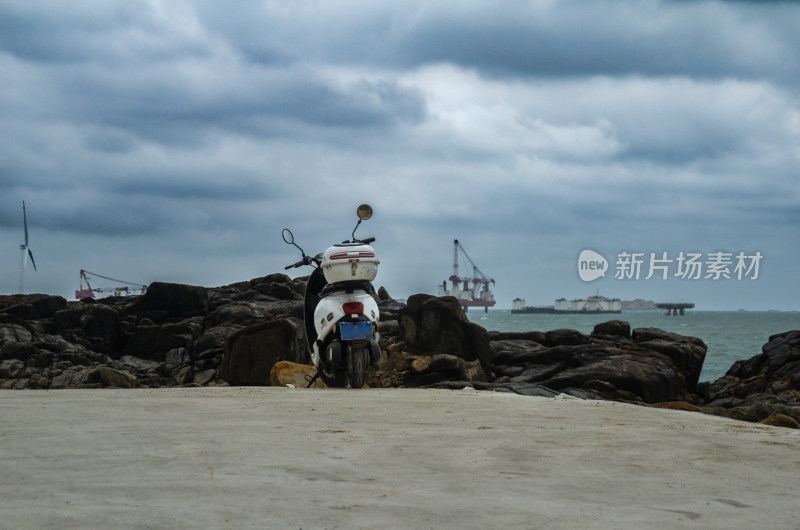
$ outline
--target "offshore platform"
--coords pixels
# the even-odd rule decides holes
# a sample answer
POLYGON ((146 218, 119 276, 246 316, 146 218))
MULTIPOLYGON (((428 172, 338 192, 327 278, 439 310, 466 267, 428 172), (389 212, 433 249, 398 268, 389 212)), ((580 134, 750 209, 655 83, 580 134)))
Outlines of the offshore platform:
POLYGON ((455 296, 466 313, 469 307, 483 307, 486 313, 488 309, 496 304, 493 294, 490 289, 490 284, 495 284, 495 280, 487 276, 476 266, 457 239, 454 242, 453 274, 439 286, 439 296, 455 296), (467 276, 459 277, 459 252, 472 267, 473 272, 472 277, 467 276), (450 289, 447 288, 447 281, 450 281, 452 285, 450 289))

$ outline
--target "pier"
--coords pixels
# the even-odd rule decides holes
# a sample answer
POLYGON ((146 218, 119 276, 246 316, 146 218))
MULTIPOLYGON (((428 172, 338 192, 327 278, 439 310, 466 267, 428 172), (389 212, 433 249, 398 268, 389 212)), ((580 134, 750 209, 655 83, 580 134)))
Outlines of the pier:
POLYGON ((690 309, 695 307, 695 303, 657 303, 656 307, 660 309, 667 309, 667 315, 685 315, 685 309, 690 309))

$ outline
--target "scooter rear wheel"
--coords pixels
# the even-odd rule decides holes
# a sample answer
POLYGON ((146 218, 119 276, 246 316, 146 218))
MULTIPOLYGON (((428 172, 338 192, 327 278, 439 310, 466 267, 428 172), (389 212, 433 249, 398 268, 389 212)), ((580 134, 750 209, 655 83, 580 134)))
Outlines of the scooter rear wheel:
POLYGON ((369 359, 370 353, 366 343, 360 344, 352 344, 348 345, 347 365, 347 377, 350 387, 354 389, 359 389, 363 387, 366 379, 366 372, 369 365, 369 359))

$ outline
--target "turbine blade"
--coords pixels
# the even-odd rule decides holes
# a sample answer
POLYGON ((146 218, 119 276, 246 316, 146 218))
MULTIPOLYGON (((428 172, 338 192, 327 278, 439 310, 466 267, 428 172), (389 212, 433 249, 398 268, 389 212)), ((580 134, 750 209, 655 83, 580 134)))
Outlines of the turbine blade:
POLYGON ((25 245, 27 248, 29 236, 28 238, 28 232, 26 216, 26 212, 24 200, 23 202, 23 206, 24 226, 25 245))
POLYGON ((37 270, 36 265, 34 260, 33 255, 30 249, 27 249, 28 255, 30 258, 30 259, 35 271, 37 270))

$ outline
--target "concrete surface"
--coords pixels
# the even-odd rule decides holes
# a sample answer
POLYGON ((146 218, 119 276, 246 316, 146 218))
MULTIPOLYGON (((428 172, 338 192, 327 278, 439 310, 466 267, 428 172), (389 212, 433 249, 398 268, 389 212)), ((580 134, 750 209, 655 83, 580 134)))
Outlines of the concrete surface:
POLYGON ((410 389, 330 390, 249 387, 130 390, 0 391, 0 528, 684 528, 800 528, 800 432, 680 411, 652 409, 617 403, 524 397, 509 394, 410 389))

